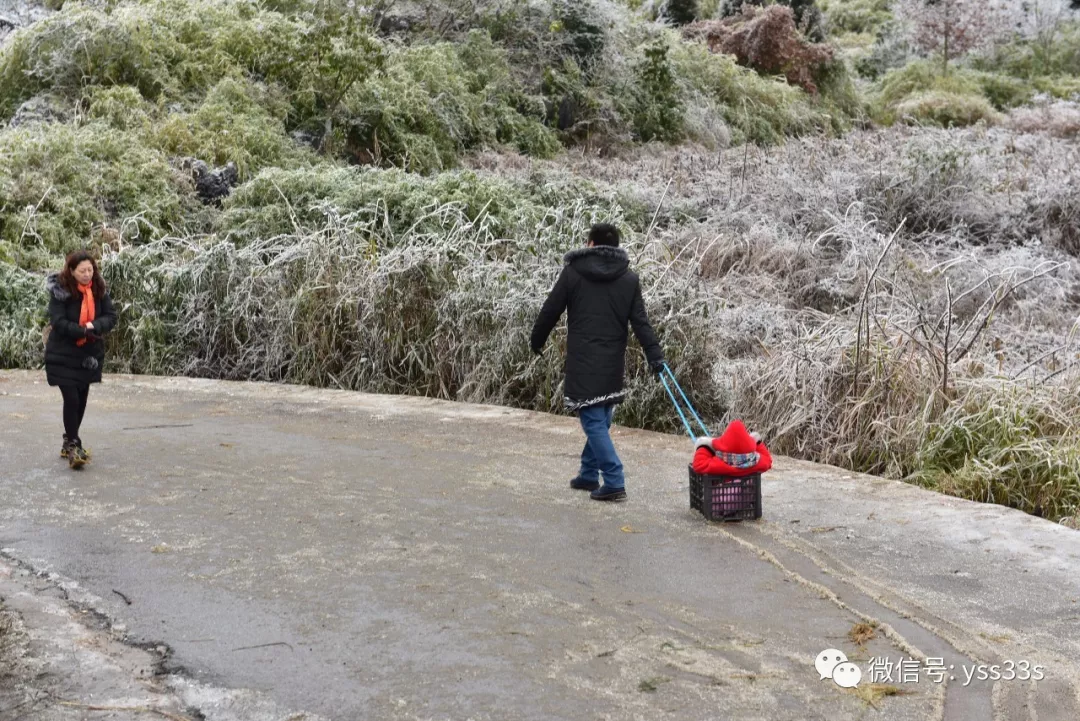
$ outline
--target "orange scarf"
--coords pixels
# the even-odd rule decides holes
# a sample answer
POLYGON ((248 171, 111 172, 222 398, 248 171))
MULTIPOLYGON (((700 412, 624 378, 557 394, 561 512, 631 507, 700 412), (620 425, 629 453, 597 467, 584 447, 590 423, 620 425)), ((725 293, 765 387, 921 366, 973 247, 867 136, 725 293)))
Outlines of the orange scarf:
MULTIPOLYGON (((86 324, 95 321, 96 313, 95 301, 92 290, 92 285, 83 285, 79 284, 78 288, 82 295, 82 302, 80 314, 80 326, 85 328, 86 324)), ((88 338, 81 338, 76 341, 76 345, 81 347, 88 342, 88 338)))

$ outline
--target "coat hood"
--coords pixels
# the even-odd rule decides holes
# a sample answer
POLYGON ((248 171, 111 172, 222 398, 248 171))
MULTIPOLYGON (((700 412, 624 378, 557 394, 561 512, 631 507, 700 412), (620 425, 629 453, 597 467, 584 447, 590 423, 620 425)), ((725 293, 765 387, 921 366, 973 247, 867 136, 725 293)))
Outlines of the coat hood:
POLYGON ((597 281, 613 281, 624 275, 629 269, 629 257, 625 249, 609 246, 595 246, 578 249, 566 254, 564 261, 571 266, 579 273, 590 280, 597 281))
POLYGON ((747 431, 744 424, 738 420, 734 420, 720 437, 714 439, 705 437, 697 440, 692 470, 699 474, 738 478, 768 471, 772 466, 772 457, 766 445, 747 431))
POLYGON ((64 287, 60 283, 60 274, 56 272, 52 272, 47 276, 46 283, 46 288, 50 294, 58 300, 62 301, 66 301, 71 298, 71 293, 64 287))
POLYGON ((755 452, 758 443, 749 433, 741 420, 733 420, 722 435, 713 441, 713 447, 716 451, 734 454, 750 454, 755 452))

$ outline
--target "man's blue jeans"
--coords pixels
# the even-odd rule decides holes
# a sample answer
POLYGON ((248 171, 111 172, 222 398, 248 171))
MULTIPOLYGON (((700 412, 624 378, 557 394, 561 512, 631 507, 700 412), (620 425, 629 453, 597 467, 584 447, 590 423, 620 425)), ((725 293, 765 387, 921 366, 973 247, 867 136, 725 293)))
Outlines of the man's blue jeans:
POLYGON ((578 411, 579 419, 587 439, 581 458, 581 467, 578 475, 583 479, 590 481, 599 480, 599 473, 603 472, 603 485, 614 488, 623 488, 625 484, 623 466, 616 453, 609 431, 615 409, 615 404, 603 406, 591 406, 578 411))

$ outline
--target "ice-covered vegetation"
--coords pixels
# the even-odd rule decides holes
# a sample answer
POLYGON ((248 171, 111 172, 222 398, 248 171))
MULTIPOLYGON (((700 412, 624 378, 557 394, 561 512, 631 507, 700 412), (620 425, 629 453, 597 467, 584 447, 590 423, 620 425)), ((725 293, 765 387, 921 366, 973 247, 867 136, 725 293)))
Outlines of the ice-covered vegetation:
MULTIPOLYGON (((60 3, 2 40, 0 64, 0 366, 39 366, 45 297, 41 277, 68 249, 97 247, 123 320, 110 345, 111 370, 282 381, 560 410, 559 353, 531 357, 527 331, 561 261, 593 221, 617 222, 645 285, 647 302, 672 364, 713 423, 738 414, 760 430, 778 452, 896 477, 1063 520, 1080 512, 1080 393, 1077 389, 1080 227, 1080 26, 1068 2, 1002 3, 975 23, 966 0, 940 0, 968 23, 933 24, 913 0, 794 0, 759 2, 427 0, 350 3, 334 0, 105 0, 60 3)), ((632 354, 630 401, 620 408, 619 422, 677 431, 664 393, 632 354)))

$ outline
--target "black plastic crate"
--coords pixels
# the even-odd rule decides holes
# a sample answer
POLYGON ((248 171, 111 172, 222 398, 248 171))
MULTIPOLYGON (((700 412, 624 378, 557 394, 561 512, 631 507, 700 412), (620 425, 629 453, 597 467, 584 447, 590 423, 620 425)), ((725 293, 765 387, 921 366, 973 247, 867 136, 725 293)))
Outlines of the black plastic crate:
POLYGON ((744 477, 734 477, 696 474, 691 466, 689 470, 690 507, 701 512, 709 521, 728 521, 755 520, 761 518, 762 513, 761 486, 761 474, 755 474, 744 477))

